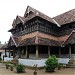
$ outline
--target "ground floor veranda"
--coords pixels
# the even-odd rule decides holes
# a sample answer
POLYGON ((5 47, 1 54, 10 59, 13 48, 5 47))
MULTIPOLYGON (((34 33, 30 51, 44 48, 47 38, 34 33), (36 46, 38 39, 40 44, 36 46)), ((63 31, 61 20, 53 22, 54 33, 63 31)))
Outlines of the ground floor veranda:
POLYGON ((7 50, 7 49, 5 49, 5 56, 7 56, 7 53, 6 53, 8 50, 9 54, 9 59, 12 55, 14 59, 15 58, 21 58, 25 59, 23 58, 30 59, 39 59, 48 58, 48 56, 52 55, 56 55, 57 58, 70 58, 75 56, 75 46, 73 43, 72 45, 68 45, 64 47, 48 46, 44 45, 33 45, 23 46, 16 48, 15 46, 11 47, 7 50), (12 52, 11 50, 12 48, 12 52))
POLYGON ((43 45, 33 45, 23 46, 16 48, 15 46, 8 48, 10 49, 5 49, 5 53, 4 57, 5 55, 4 60, 6 61, 11 60, 15 58, 18 58, 19 63, 29 66, 34 66, 35 63, 36 65, 37 63, 38 67, 42 67, 45 66, 45 62, 50 55, 56 55, 57 59, 58 57, 58 62, 61 63, 68 64, 68 63, 71 58, 75 59, 75 46, 73 43, 72 45, 68 45, 64 47, 49 46, 43 45), (7 54, 8 51, 8 56, 7 54))

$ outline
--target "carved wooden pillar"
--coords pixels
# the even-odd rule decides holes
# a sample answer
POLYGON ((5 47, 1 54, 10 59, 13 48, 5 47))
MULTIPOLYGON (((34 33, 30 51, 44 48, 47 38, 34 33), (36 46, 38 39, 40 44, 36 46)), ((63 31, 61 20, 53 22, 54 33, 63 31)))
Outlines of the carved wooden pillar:
POLYGON ((69 44, 69 58, 71 58, 71 46, 69 44))
POLYGON ((6 52, 6 48, 5 51, 5 58, 7 56, 6 52))
POLYGON ((21 58, 21 49, 18 49, 18 55, 19 57, 17 58, 21 58))
POLYGON ((29 58, 29 52, 27 46, 26 47, 26 52, 25 52, 26 54, 26 58, 29 58))
POLYGON ((13 51, 13 58, 15 58, 15 48, 13 51))
POLYGON ((75 53, 75 43, 74 45, 74 55, 75 53))
POLYGON ((48 56, 50 56, 50 46, 48 46, 48 56))
POLYGON ((59 59, 61 56, 61 50, 59 46, 59 59))
POLYGON ((38 45, 36 45, 36 59, 38 59, 39 55, 38 49, 38 45))
POLYGON ((10 54, 10 48, 9 51, 9 59, 11 55, 10 54))

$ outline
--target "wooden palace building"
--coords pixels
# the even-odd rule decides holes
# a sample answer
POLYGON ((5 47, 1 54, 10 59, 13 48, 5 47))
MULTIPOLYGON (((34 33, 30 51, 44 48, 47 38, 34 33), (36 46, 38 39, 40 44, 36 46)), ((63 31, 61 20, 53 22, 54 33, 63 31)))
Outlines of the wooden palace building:
POLYGON ((35 9, 29 6, 28 6, 23 17, 19 16, 17 16, 14 20, 12 24, 12 29, 9 30, 10 33, 11 31, 12 36, 10 36, 10 38, 6 47, 4 47, 5 51, 5 57, 6 55, 6 51, 9 50, 9 57, 11 57, 11 53, 10 50, 14 50, 12 52, 13 58, 21 58, 25 59, 23 58, 39 59, 46 58, 51 55, 56 55, 57 58, 70 58, 75 56, 75 9, 69 11, 65 13, 59 15, 55 17, 51 18, 42 13, 35 9))

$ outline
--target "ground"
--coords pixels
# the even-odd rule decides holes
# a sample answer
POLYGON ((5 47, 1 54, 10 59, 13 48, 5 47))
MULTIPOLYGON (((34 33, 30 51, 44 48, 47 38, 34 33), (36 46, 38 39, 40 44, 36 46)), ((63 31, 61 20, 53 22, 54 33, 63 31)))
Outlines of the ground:
MULTIPOLYGON (((37 75, 75 75, 75 68, 63 68, 65 69, 58 70, 54 71, 56 72, 50 73, 45 72, 44 68, 43 70, 39 70, 37 71, 37 75)), ((10 71, 10 69, 6 69, 4 65, 0 64, 0 75, 14 75, 18 75, 18 74, 17 74, 15 68, 14 71, 10 71)), ((26 68, 26 73, 23 73, 19 74, 20 75, 33 75, 33 71, 35 70, 27 69, 26 68)))

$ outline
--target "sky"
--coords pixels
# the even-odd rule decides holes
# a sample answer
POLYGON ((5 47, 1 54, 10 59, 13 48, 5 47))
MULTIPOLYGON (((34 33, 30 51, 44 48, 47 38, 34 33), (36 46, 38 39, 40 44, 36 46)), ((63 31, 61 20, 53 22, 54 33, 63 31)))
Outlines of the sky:
POLYGON ((22 16, 24 16, 25 11, 28 5, 40 11, 50 17, 53 17, 63 13, 70 10, 75 8, 75 0, 0 0, 0 40, 2 44, 3 42, 3 44, 8 41, 11 35, 10 31, 9 33, 8 30, 12 28, 12 24, 14 19, 15 19, 17 15, 22 16))

